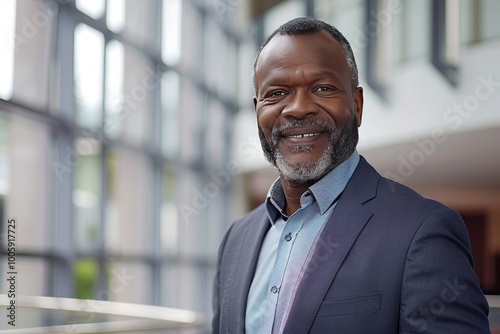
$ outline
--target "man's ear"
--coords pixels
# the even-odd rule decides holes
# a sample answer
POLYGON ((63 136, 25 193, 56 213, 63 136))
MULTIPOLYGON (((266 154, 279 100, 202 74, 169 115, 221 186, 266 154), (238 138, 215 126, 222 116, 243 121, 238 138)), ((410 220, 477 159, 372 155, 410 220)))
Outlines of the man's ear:
POLYGON ((257 98, 255 95, 253 98, 254 110, 256 110, 257 102, 257 98))
POLYGON ((356 116, 358 127, 361 125, 362 121, 363 105, 364 101, 363 94, 363 88, 361 87, 357 87, 353 93, 354 97, 353 95, 356 111, 356 116))

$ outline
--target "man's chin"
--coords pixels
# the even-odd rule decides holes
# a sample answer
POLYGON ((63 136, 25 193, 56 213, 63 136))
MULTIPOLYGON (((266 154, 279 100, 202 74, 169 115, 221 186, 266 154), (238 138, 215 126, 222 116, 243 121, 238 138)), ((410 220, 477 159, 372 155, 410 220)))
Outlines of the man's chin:
POLYGON ((278 155, 275 160, 275 166, 278 170, 281 176, 285 178, 286 180, 299 183, 310 183, 318 180, 328 173, 331 169, 332 163, 331 154, 324 154, 318 159, 302 159, 291 161, 281 155, 278 155))

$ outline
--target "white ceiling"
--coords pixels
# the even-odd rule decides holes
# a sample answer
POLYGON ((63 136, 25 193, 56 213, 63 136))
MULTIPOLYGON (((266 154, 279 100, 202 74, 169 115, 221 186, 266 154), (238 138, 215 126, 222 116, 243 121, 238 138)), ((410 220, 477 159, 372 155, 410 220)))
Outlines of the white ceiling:
POLYGON ((364 150, 359 152, 383 175, 388 174, 396 175, 404 184, 414 187, 442 187, 467 188, 500 189, 500 127, 488 129, 482 129, 477 131, 450 135, 441 143, 436 143, 435 150, 432 154, 424 154, 422 149, 414 142, 401 143, 379 148, 364 150), (410 167, 402 168, 403 161, 407 161, 410 167), (414 163, 409 162, 411 156, 414 163), (402 172, 398 171, 398 167, 402 172))

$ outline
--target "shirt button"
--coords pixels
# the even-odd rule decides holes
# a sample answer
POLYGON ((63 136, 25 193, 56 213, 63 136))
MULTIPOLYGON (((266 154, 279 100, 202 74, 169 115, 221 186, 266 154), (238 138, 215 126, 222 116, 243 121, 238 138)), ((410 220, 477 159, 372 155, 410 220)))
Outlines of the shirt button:
POLYGON ((285 240, 288 242, 292 240, 291 232, 289 233, 285 236, 285 240))
POLYGON ((271 292, 273 293, 277 293, 279 291, 278 287, 274 286, 271 288, 271 292))

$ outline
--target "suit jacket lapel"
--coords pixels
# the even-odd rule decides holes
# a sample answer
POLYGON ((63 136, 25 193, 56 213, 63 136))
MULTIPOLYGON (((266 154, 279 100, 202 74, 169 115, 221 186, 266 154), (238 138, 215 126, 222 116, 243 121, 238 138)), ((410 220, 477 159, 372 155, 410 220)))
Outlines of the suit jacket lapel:
POLYGON ((308 333, 319 308, 340 267, 362 229, 373 213, 365 208, 362 204, 375 196, 376 186, 380 177, 362 157, 360 163, 348 184, 333 213, 321 232, 313 250, 309 257, 309 261, 295 293, 294 301, 289 312, 283 333, 308 333))
POLYGON ((232 282, 231 296, 229 297, 230 302, 226 304, 227 317, 223 316, 224 319, 229 319, 228 326, 221 332, 233 334, 243 334, 245 331, 245 318, 247 297, 254 275, 261 247, 264 237, 270 226, 270 224, 265 209, 261 209, 262 214, 258 216, 248 217, 248 222, 242 222, 245 226, 244 235, 237 256, 237 265, 232 282))

